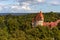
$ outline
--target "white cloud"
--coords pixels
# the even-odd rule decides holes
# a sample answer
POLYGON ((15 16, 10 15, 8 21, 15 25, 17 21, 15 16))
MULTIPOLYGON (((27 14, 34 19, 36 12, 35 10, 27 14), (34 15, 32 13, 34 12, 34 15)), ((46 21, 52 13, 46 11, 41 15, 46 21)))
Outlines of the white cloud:
POLYGON ((22 8, 24 10, 32 10, 31 8, 32 4, 34 6, 35 5, 39 5, 37 4, 45 2, 45 0, 17 0, 17 1, 21 7, 19 8, 22 8))
POLYGON ((50 4, 55 5, 60 5, 60 2, 55 0, 54 0, 50 2, 50 4))
POLYGON ((0 7, 0 11, 4 10, 2 9, 4 8, 0 7))
POLYGON ((22 9, 26 10, 30 10, 32 9, 28 6, 24 5, 23 7, 22 5, 22 9))
POLYGON ((24 10, 31 10, 31 8, 27 5, 21 5, 23 6, 18 5, 14 5, 12 6, 11 7, 12 12, 13 11, 24 10))
POLYGON ((4 5, 1 4, 0 6, 0 10, 1 12, 4 8, 4 5))
POLYGON ((17 0, 19 4, 21 7, 19 8, 22 8, 24 10, 32 10, 31 8, 32 4, 34 6, 35 5, 39 5, 37 4, 45 2, 45 0, 17 0))
POLYGON ((54 1, 56 2, 52 2, 52 4, 58 5, 60 3, 58 2, 54 1))
POLYGON ((25 10, 31 10, 30 5, 29 7, 30 3, 26 2, 23 2, 21 8, 25 10))
POLYGON ((23 2, 22 5, 29 5, 31 4, 27 2, 23 2))
POLYGON ((21 9, 20 6, 14 5, 12 6, 11 7, 11 8, 17 10, 21 9))
POLYGON ((37 0, 37 2, 44 2, 46 0, 37 0))
POLYGON ((23 1, 26 5, 26 3, 30 3, 32 6, 32 4, 43 3, 46 1, 44 0, 16 0, 21 4, 23 4, 23 1))

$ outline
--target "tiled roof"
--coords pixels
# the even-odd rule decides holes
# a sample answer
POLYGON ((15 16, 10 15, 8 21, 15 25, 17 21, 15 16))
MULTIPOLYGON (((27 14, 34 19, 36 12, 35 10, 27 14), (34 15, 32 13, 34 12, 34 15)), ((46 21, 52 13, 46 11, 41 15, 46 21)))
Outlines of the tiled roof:
POLYGON ((42 12, 40 11, 39 15, 38 13, 35 19, 38 20, 42 20, 43 17, 44 19, 42 12))
POLYGON ((42 12, 40 11, 41 12, 37 14, 35 18, 32 19, 32 21, 36 20, 35 21, 43 20, 44 19, 42 12), (42 18, 43 18, 43 19, 42 19, 42 18))

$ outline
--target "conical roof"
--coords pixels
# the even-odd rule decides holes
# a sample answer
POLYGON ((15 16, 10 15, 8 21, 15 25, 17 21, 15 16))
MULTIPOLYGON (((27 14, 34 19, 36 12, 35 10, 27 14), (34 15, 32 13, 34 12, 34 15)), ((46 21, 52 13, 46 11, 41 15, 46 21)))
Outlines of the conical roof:
POLYGON ((37 15, 35 19, 37 20, 35 21, 40 20, 44 20, 44 18, 42 13, 41 10, 39 14, 37 14, 37 15))

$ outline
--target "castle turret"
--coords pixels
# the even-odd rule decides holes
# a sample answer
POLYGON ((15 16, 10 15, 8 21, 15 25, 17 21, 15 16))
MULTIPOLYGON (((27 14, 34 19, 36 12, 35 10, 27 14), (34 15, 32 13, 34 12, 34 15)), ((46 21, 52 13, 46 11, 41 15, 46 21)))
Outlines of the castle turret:
POLYGON ((37 15, 35 19, 37 20, 35 21, 43 20, 44 22, 44 18, 42 13, 41 10, 39 14, 37 14, 37 15))
POLYGON ((42 12, 40 10, 40 14, 39 12, 33 20, 35 21, 32 22, 34 26, 38 26, 39 25, 43 26, 44 18, 42 12))

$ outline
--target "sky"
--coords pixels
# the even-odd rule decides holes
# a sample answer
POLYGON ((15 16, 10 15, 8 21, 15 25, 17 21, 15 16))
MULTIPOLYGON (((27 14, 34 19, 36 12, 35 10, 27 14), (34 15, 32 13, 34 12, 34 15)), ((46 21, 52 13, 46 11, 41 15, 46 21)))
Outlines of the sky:
POLYGON ((60 12, 60 0, 0 0, 0 13, 33 13, 41 11, 44 12, 50 12, 51 11, 56 12, 60 12))

